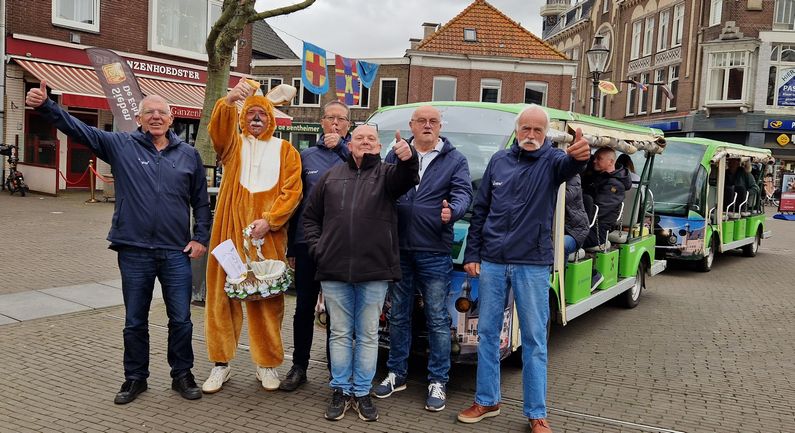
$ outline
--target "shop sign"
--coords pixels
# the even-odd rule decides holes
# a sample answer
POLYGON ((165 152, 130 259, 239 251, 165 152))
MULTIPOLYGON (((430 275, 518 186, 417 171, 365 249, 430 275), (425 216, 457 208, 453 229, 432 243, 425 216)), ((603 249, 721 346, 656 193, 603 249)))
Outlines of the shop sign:
POLYGON ((791 142, 790 136, 786 134, 782 134, 778 136, 776 140, 781 147, 785 146, 791 142))
POLYGON ((293 123, 292 125, 286 126, 277 125, 276 131, 291 133, 312 133, 317 134, 322 132, 320 124, 310 123, 293 123))
POLYGON ((767 129, 787 131, 795 131, 795 120, 777 119, 765 119, 763 129, 767 129))
POLYGON ((779 212, 795 212, 795 174, 784 174, 782 177, 781 192, 781 196, 779 208, 779 212))
POLYGON ((200 80, 200 76, 199 71, 178 67, 139 60, 127 60, 128 65, 136 72, 147 73, 153 73, 169 77, 183 79, 200 80))
POLYGON ((176 118, 186 118, 197 119, 201 118, 202 109, 186 107, 171 106, 172 116, 176 118))
POLYGON ((777 101, 777 106, 795 106, 795 68, 782 68, 778 84, 777 101))

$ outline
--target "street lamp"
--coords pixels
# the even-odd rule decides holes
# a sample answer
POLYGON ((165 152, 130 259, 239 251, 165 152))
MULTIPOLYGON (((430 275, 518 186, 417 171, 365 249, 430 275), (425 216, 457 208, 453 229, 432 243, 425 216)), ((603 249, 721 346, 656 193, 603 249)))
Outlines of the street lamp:
POLYGON ((591 49, 587 50, 586 53, 590 72, 592 73, 593 85, 593 94, 592 98, 593 102, 591 113, 594 116, 599 116, 599 111, 598 103, 599 97, 599 91, 598 87, 600 74, 605 72, 606 64, 610 51, 602 42, 604 36, 600 35, 596 35, 591 49))

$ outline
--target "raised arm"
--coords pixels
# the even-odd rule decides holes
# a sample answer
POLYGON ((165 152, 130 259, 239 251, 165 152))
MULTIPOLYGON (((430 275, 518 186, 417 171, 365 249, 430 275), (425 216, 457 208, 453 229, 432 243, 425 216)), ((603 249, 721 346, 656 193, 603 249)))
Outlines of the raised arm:
POLYGON ((213 109, 208 127, 208 132, 212 141, 215 150, 220 157, 222 162, 226 162, 226 160, 230 155, 234 154, 238 140, 239 132, 238 128, 239 122, 239 116, 236 103, 243 100, 254 93, 255 91, 245 78, 241 78, 237 85, 224 97, 218 99, 213 109))

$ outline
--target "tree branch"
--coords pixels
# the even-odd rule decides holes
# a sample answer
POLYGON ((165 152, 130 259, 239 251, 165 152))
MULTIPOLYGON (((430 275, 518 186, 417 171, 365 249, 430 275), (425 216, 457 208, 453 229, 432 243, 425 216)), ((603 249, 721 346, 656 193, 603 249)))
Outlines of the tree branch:
POLYGON ((304 9, 312 5, 316 0, 304 0, 303 2, 280 8, 264 11, 253 16, 249 18, 248 22, 252 22, 257 21, 276 16, 284 15, 304 9))

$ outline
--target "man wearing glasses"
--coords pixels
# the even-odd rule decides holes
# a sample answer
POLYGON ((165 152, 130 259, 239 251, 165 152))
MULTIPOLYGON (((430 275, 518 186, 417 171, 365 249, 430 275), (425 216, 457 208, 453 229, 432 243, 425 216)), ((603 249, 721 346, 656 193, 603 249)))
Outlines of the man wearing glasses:
POLYGON ((344 104, 337 101, 330 101, 324 107, 324 112, 321 122, 323 131, 316 145, 301 152, 302 173, 301 177, 304 194, 300 205, 290 221, 287 256, 291 267, 295 268, 296 306, 293 322, 293 335, 294 339, 293 364, 285 379, 281 381, 279 388, 285 391, 293 391, 307 381, 307 372, 313 336, 314 311, 320 289, 320 283, 315 280, 316 264, 309 254, 303 231, 303 212, 315 184, 333 166, 344 163, 350 153, 348 146, 350 139, 350 109, 344 104))
POLYGON ((168 103, 160 96, 150 95, 142 99, 136 119, 140 127, 134 132, 107 132, 87 125, 70 115, 46 96, 46 84, 42 80, 41 87, 30 89, 25 102, 69 137, 88 146, 95 155, 112 166, 116 184, 116 203, 108 239, 111 243, 110 248, 117 251, 125 306, 124 349, 124 367, 125 381, 113 400, 117 404, 129 403, 146 390, 149 373, 149 347, 148 316, 156 278, 160 281, 168 319, 168 361, 171 368, 172 388, 188 400, 200 399, 202 395, 191 372, 194 360, 190 308, 192 277, 190 259, 202 257, 209 241, 210 214, 205 172, 199 153, 169 129, 173 119, 168 103), (191 209, 195 220, 192 235, 189 222, 191 209))
MULTIPOLYGON (((442 118, 440 112, 432 106, 422 106, 415 110, 409 123, 413 136, 409 141, 418 154, 420 183, 400 198, 397 202, 402 279, 390 286, 391 307, 389 313, 390 351, 387 363, 388 373, 385 379, 373 389, 374 397, 387 398, 394 392, 406 389, 406 381, 412 330, 411 321, 415 292, 423 295, 429 347, 428 372, 429 383, 425 409, 436 412, 443 410, 446 404, 446 386, 450 364, 451 338, 451 319, 447 306, 447 297, 451 286, 452 264, 451 252, 453 237, 453 224, 464 215, 471 202, 473 193, 467 160, 463 154, 455 148, 447 138, 440 136, 442 118)), ((386 162, 396 163, 397 155, 392 151, 386 156, 386 162)))

